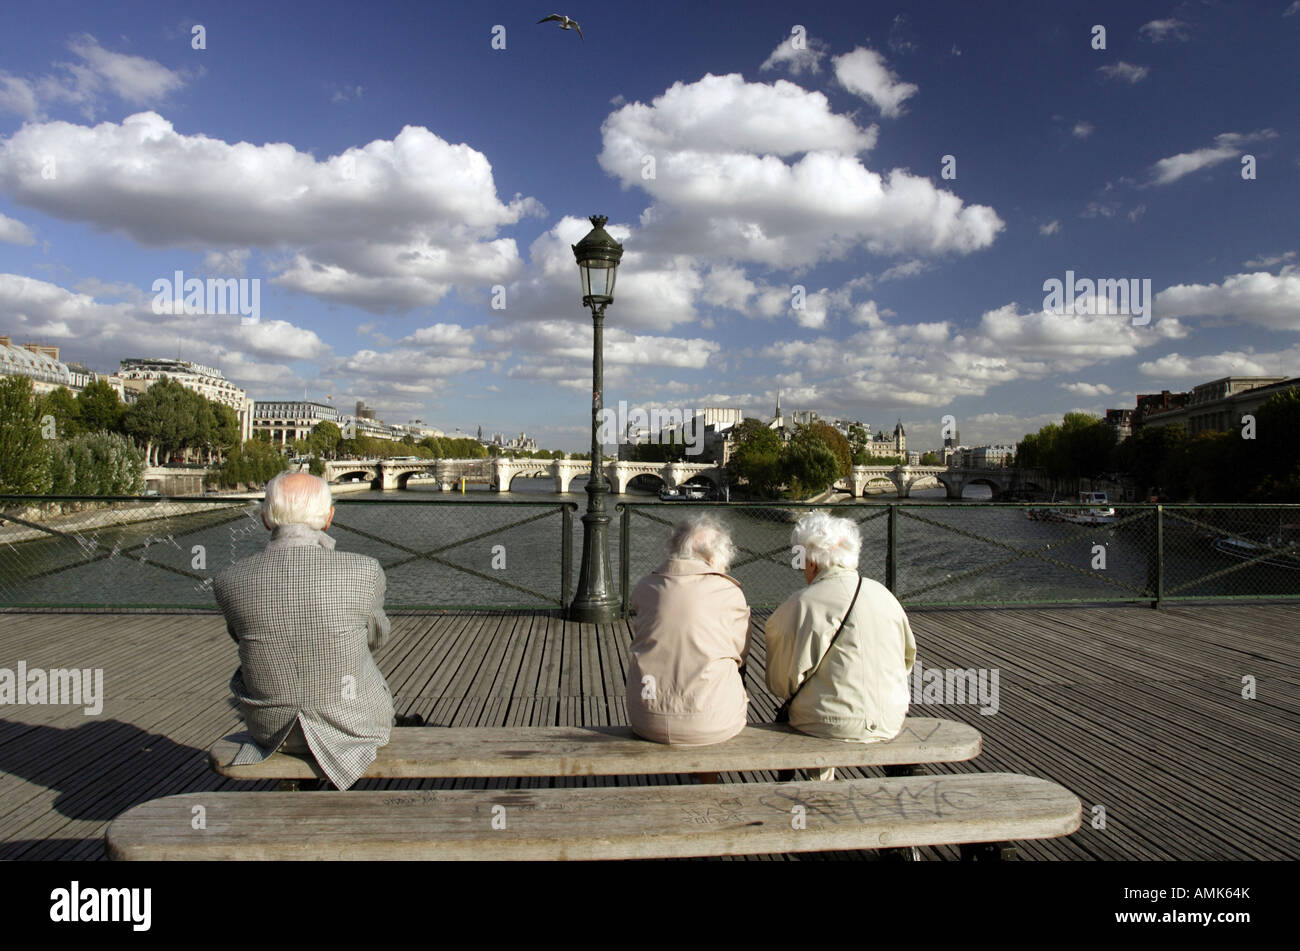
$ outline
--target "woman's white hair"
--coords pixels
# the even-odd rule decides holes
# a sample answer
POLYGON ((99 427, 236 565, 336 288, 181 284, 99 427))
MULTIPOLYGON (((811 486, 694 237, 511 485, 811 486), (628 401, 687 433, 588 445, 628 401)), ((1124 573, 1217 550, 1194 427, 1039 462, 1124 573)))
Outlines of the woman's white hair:
POLYGON ((697 558, 704 561, 716 570, 726 573, 735 554, 735 547, 726 528, 715 518, 707 514, 692 516, 677 524, 669 543, 669 556, 677 558, 697 558))
POLYGON ((329 485, 322 479, 308 473, 286 471, 272 478, 267 484, 262 507, 263 519, 271 529, 288 524, 304 524, 318 530, 323 529, 329 517, 332 503, 329 485))
POLYGON ((803 549, 805 560, 821 567, 839 566, 857 570, 862 543, 861 534, 857 524, 849 519, 832 516, 825 512, 817 511, 800 518, 792 531, 791 542, 794 547, 803 549))

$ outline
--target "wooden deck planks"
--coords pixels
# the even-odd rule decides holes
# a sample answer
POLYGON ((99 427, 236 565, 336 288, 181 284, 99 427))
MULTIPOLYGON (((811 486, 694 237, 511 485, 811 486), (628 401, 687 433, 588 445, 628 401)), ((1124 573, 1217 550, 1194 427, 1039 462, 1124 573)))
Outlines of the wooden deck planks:
MULTIPOLYGON (((1072 837, 1021 843, 1025 859, 1145 859, 1294 858, 1300 854, 1300 822, 1294 813, 1294 777, 1300 770, 1300 606, 1233 604, 1152 609, 1126 607, 912 612, 919 657, 928 667, 999 668, 1001 709, 983 717, 976 706, 914 705, 909 714, 963 720, 984 733, 984 753, 972 762, 929 766, 934 773, 1014 771, 1061 783, 1084 801, 1084 824, 1072 837), (1098 802, 1107 808, 1107 829, 1092 829, 1089 809, 1098 802), (1257 699, 1241 698, 1241 677, 1257 677, 1257 699)), ((101 858, 105 822, 131 805, 157 796, 211 790, 268 788, 270 784, 227 780, 206 770, 205 749, 217 738, 241 727, 226 697, 237 657, 219 616, 192 614, 28 614, 0 612, 0 667, 103 667, 106 698, 101 717, 84 717, 78 708, 10 705, 0 708, 0 858, 101 858)), ((572 624, 553 614, 426 614, 394 615, 394 638, 377 656, 401 712, 418 712, 435 723, 475 726, 625 723, 624 683, 631 632, 626 622, 598 626, 572 624)), ((602 777, 569 779, 364 780, 361 788, 541 788, 558 785, 662 785, 689 777, 602 777)), ((769 721, 776 704, 764 687, 763 614, 755 613, 747 682, 753 722, 769 721)), ((724 781, 774 779, 769 773, 724 775, 724 781)), ((955 849, 923 849, 926 858, 955 858, 955 849)), ((878 777, 878 769, 844 770, 845 776, 878 777)))

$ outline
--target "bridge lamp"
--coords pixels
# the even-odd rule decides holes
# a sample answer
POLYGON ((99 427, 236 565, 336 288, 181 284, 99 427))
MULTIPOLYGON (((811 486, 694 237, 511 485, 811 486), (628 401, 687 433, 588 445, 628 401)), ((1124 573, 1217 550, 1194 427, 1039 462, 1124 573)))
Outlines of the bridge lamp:
POLYGON ((576 621, 602 623, 617 620, 620 609, 619 600, 614 590, 610 559, 606 502, 608 487, 603 468, 602 447, 599 431, 603 406, 603 321, 605 309, 613 300, 615 282, 623 248, 603 229, 608 217, 597 215, 589 218, 593 228, 580 242, 572 247, 580 272, 583 305, 591 309, 594 327, 591 468, 587 486, 588 506, 582 518, 584 532, 583 551, 577 588, 569 609, 569 618, 576 621))

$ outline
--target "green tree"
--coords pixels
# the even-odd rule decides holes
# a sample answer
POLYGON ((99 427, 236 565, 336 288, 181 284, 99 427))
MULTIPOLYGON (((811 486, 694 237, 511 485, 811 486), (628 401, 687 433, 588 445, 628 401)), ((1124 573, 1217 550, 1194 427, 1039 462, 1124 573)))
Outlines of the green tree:
POLYGON ((320 477, 325 477, 326 468, 322 459, 316 455, 311 455, 308 467, 310 474, 320 477))
POLYGON ((1234 445, 1239 447, 1236 454, 1242 461, 1242 475, 1246 482, 1246 494, 1253 500, 1283 502, 1300 502, 1300 432, 1300 387, 1293 387, 1272 395, 1255 411, 1255 439, 1243 439, 1244 430, 1233 430, 1234 445))
POLYGON ((309 441, 315 453, 322 456, 331 456, 335 453, 342 438, 342 433, 338 426, 331 421, 326 420, 318 423, 312 431, 309 441))
POLYGON ((0 376, 0 493, 28 495, 47 494, 52 483, 48 466, 49 454, 47 442, 43 437, 37 402, 30 378, 23 376, 0 376))
POLYGON ((81 434, 56 442, 51 448, 50 468, 52 481, 52 495, 138 495, 144 489, 145 455, 126 437, 119 433, 98 432, 81 434))
POLYGON ((840 460, 819 436, 810 434, 802 438, 794 438, 782 452, 780 466, 789 486, 789 494, 796 499, 821 492, 830 487, 839 476, 840 460))
POLYGON ((942 464, 938 456, 932 451, 928 451, 922 455, 920 465, 927 466, 938 466, 942 464))
POLYGON ((81 424, 85 432, 122 432, 123 420, 126 408, 116 390, 105 381, 97 379, 85 387, 77 396, 81 424))
POLYGON ((1145 498, 1147 492, 1157 491, 1165 498, 1183 498, 1184 476, 1180 470, 1187 433, 1181 425, 1154 426, 1147 425, 1139 428, 1114 450, 1115 468, 1127 473, 1135 482, 1141 497, 1145 498))
POLYGON ((736 484, 744 482, 752 493, 763 496, 774 494, 783 482, 783 474, 780 462, 781 438, 758 419, 747 418, 733 429, 735 445, 727 465, 731 481, 736 484))
POLYGON ((851 447, 849 441, 840 432, 830 425, 824 422, 818 421, 806 427, 810 434, 819 438, 830 449, 839 462, 840 467, 838 476, 849 476, 853 464, 851 447))
POLYGON ((82 432, 80 406, 76 398, 68 388, 60 386, 38 398, 38 413, 42 418, 47 415, 52 416, 55 423, 56 438, 67 438, 82 432))
POLYGON ((254 439, 247 441, 228 455, 216 478, 221 485, 232 488, 241 485, 260 485, 287 468, 287 462, 279 450, 268 441, 254 439))

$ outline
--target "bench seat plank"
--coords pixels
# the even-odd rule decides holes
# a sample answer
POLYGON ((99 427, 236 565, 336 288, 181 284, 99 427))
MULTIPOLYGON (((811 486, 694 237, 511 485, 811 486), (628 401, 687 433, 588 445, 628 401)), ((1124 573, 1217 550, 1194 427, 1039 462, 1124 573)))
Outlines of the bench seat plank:
POLYGON ((272 792, 198 792, 171 796, 135 806, 112 822, 106 833, 108 855, 115 860, 317 860, 525 860, 662 858, 884 848, 1068 836, 1081 824, 1081 800, 1056 783, 1014 774, 990 773, 823 782, 729 784, 718 786, 604 787, 556 789, 316 792, 285 795, 272 792), (191 826, 201 813, 205 829, 191 826))
MULTIPOLYGON (((396 728, 363 777, 368 778, 450 778, 658 774, 896 765, 969 760, 981 752, 980 731, 961 722, 931 718, 908 718, 901 733, 891 741, 855 743, 806 736, 779 724, 751 725, 731 740, 703 747, 668 746, 637 738, 627 726, 396 728)), ((247 734, 241 732, 217 742, 209 752, 209 764, 218 774, 242 780, 322 778, 323 774, 312 759, 278 752, 260 763, 239 766, 232 763, 247 734)))

